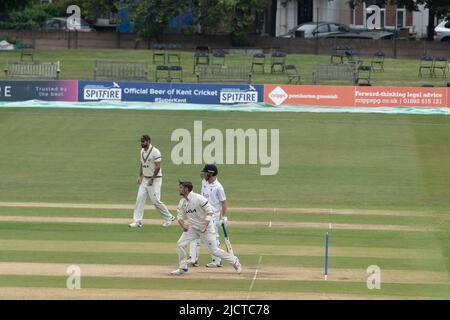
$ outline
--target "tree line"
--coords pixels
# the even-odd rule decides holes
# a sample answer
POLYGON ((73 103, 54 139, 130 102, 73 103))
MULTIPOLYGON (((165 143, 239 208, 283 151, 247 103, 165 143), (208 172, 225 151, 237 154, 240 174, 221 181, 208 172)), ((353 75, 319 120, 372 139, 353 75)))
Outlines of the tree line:
MULTIPOLYGON (((267 0, 121 0, 64 0, 49 4, 43 4, 38 0, 0 0, 0 29, 17 29, 40 30, 45 20, 50 17, 60 16, 67 16, 66 9, 69 5, 74 4, 80 6, 82 16, 85 20, 93 22, 98 18, 108 13, 116 14, 120 10, 126 10, 130 19, 133 23, 133 30, 139 39, 150 39, 159 36, 172 19, 187 12, 191 12, 193 20, 191 25, 187 27, 188 31, 203 34, 225 33, 244 41, 252 26, 257 23, 256 18, 271 1, 267 0)), ((429 15, 430 21, 434 21, 434 17, 441 17, 450 13, 450 0, 365 0, 366 3, 379 5, 392 4, 412 10, 418 10, 418 5, 422 4, 429 9, 429 15)), ((430 40, 433 38, 434 24, 429 23, 428 36, 430 40)), ((360 0, 347 0, 350 7, 354 8, 360 0)))
POLYGON ((82 18, 93 23, 98 18, 108 13, 116 14, 120 10, 126 10, 130 19, 133 23, 133 30, 139 39, 146 39, 159 36, 172 19, 187 12, 191 12, 193 19, 192 25, 188 27, 190 31, 205 34, 226 33, 239 38, 245 38, 249 29, 255 21, 256 14, 265 8, 267 0, 188 0, 184 1, 174 0, 65 0, 49 4, 42 4, 37 0, 1 0, 0 5, 0 28, 9 29, 17 29, 40 30, 46 19, 53 16, 67 16, 66 9, 71 4, 80 6, 82 18))

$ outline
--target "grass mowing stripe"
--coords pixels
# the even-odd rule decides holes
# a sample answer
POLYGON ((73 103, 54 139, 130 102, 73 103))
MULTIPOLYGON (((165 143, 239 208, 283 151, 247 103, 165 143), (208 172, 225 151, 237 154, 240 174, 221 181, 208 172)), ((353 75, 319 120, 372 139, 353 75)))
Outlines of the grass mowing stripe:
POLYGON ((365 282, 359 283, 354 282, 346 283, 335 281, 318 281, 315 283, 311 281, 294 281, 282 283, 272 280, 266 280, 264 281, 258 281, 254 286, 253 291, 274 291, 295 292, 299 291, 308 292, 316 292, 339 293, 351 294, 382 295, 399 295, 413 297, 431 297, 441 299, 450 299, 450 285, 444 284, 443 285, 437 284, 381 284, 381 290, 368 290, 365 282))
MULTIPOLYGON (((19 216, 0 216, 0 222, 22 222, 45 223, 62 223, 71 224, 75 223, 92 224, 103 224, 125 225, 129 224, 130 219, 118 218, 104 218, 82 217, 57 217, 39 216, 35 217, 19 216)), ((324 229, 332 226, 330 223, 320 222, 273 222, 267 223, 267 221, 235 221, 230 221, 230 227, 235 228, 263 228, 267 227, 301 229, 324 229)), ((333 229, 344 230, 361 230, 359 231, 370 230, 401 231, 404 232, 410 231, 415 232, 428 232, 438 230, 432 226, 417 226, 395 225, 384 225, 333 223, 333 229)), ((146 219, 142 222, 147 225, 161 225, 161 219, 146 219)))
MULTIPOLYGON (((59 251, 70 252, 68 251, 99 252, 154 253, 172 253, 175 247, 175 243, 163 242, 150 242, 152 243, 138 242, 96 241, 62 241, 40 240, 0 240, 0 247, 9 250, 36 251, 59 251)), ((442 252, 438 249, 433 250, 429 249, 425 250, 415 249, 397 249, 371 248, 368 251, 366 248, 344 247, 333 247, 332 256, 386 258, 428 259, 442 259, 442 252)), ((296 256, 323 256, 323 246, 297 246, 293 245, 281 247, 274 245, 234 244, 235 252, 242 254, 277 255, 296 256)))
MULTIPOLYGON (((450 295, 450 285, 428 284, 382 284, 381 290, 367 290, 366 283, 327 281, 285 281, 266 280, 256 282, 252 291, 293 292, 310 292, 372 295, 375 297, 379 295, 390 295, 420 298, 426 297, 440 299, 449 299, 450 295)), ((226 280, 188 279, 184 278, 181 282, 179 278, 169 279, 148 279, 93 277, 81 277, 81 288, 138 289, 186 290, 204 290, 206 295, 208 291, 247 291, 250 284, 250 280, 226 280)), ((42 287, 65 288, 67 277, 39 276, 0 276, 0 286, 7 287, 42 287)))
MULTIPOLYGON (((216 280, 212 281, 207 279, 184 279, 182 281, 177 277, 170 279, 144 278, 138 278, 98 277, 85 277, 81 277, 81 287, 88 288, 135 289, 152 289, 175 290, 192 290, 217 291, 223 290, 238 291, 247 291, 251 280, 240 279, 238 280, 216 280)), ((42 287, 46 287, 65 288, 67 278, 58 276, 4 276, 0 275, 0 286, 42 287)))
MULTIPOLYGON (((333 215, 380 216, 426 217, 434 216, 439 217, 450 217, 448 211, 426 210, 424 211, 395 209, 385 210, 382 208, 373 209, 361 208, 333 208, 311 207, 307 208, 303 207, 282 207, 274 208, 270 206, 266 207, 230 207, 229 210, 234 213, 266 214, 269 213, 305 214, 314 215, 329 214, 333 215)), ((31 201, 27 202, 7 201, 0 201, 0 208, 33 209, 51 209, 60 210, 64 209, 75 210, 103 210, 107 212, 111 210, 121 212, 129 212, 134 210, 134 204, 88 203, 67 203, 39 202, 31 201)), ((176 210, 178 205, 167 205, 169 210, 176 210)), ((144 210, 153 210, 154 206, 147 204, 144 210)))
MULTIPOLYGON (((55 223, 0 222, 0 239, 45 240, 69 240, 104 241, 171 242, 176 243, 181 233, 181 229, 176 226, 169 228, 147 225, 137 230, 131 230, 125 225, 97 224, 55 223)), ((363 232, 358 230, 332 230, 333 246, 356 247, 414 248, 423 249, 436 249, 439 245, 438 241, 447 237, 447 232, 417 232, 381 231, 367 230, 363 232)), ((237 227, 230 230, 235 243, 256 244, 268 244, 289 245, 296 244, 321 246, 325 230, 313 229, 269 228, 241 228, 237 227)))
MULTIPOLYGON (((1 287, 0 294, 0 299, 11 299, 15 300, 34 299, 59 299, 77 299, 116 300, 120 299, 131 300, 142 300, 155 299, 186 300, 186 296, 190 299, 225 300, 242 300, 247 299, 248 295, 244 292, 236 291, 226 291, 214 292, 214 295, 205 295, 205 292, 197 290, 180 290, 142 289, 115 289, 85 288, 82 290, 68 290, 64 288, 23 287, 1 287)), ((286 299, 293 300, 316 299, 368 299, 373 297, 356 295, 311 293, 295 292, 297 293, 287 292, 253 292, 251 296, 252 300, 259 300, 270 299, 275 300, 286 299)), ((387 299, 411 299, 411 298, 395 296, 377 296, 376 300, 387 299)))
MULTIPOLYGON (((110 209, 89 209, 67 208, 62 209, 60 208, 52 208, 10 207, 0 207, 0 215, 11 215, 34 216, 43 216, 74 217, 91 217, 114 218, 130 218, 132 221, 132 210, 110 209)), ((149 217, 156 217, 153 212, 150 211, 146 216, 149 217)))
MULTIPOLYGON (((219 279, 253 279, 252 284, 258 278, 262 280, 305 281, 323 281, 323 268, 299 267, 293 267, 261 265, 262 256, 260 256, 255 269, 247 265, 240 276, 229 267, 213 270, 204 267, 198 268, 191 268, 190 274, 182 278, 219 279)), ((113 264, 78 264, 83 276, 98 277, 156 278, 172 278, 166 265, 135 265, 113 264)), ((0 262, 0 275, 25 275, 48 276, 65 276, 68 265, 64 263, 41 263, 19 262, 0 262)), ((405 283, 428 284, 450 284, 447 272, 424 271, 383 269, 383 283, 405 283)), ((342 269, 334 268, 328 280, 333 281, 356 282, 366 282, 367 274, 365 269, 352 269, 348 268, 342 269)), ((251 284, 249 291, 253 288, 251 284)))
MULTIPOLYGON (((0 250, 0 261, 7 262, 29 262, 52 263, 85 264, 160 265, 167 265, 168 269, 176 267, 178 260, 177 253, 174 248, 173 254, 149 253, 113 253, 91 252, 60 252, 38 251, 22 251, 0 250)), ((366 270, 369 265, 378 265, 381 269, 404 270, 441 271, 446 271, 444 259, 404 259, 392 258, 336 257, 331 256, 329 259, 329 268, 331 274, 333 268, 349 268, 366 270)), ((263 255, 264 265, 294 267, 312 267, 319 268, 323 266, 323 257, 270 255, 263 255)), ((256 267, 258 260, 261 255, 252 255, 238 254, 243 266, 256 267)), ((200 261, 208 262, 211 257, 207 254, 201 254, 200 261)), ((450 263, 450 259, 445 259, 446 263, 450 263)))
MULTIPOLYGON (((232 221, 253 221, 308 222, 354 223, 363 224, 381 224, 412 225, 416 226, 425 225, 432 225, 437 220, 445 220, 439 216, 421 217, 362 215, 336 215, 330 214, 280 213, 263 213, 233 212, 230 216, 232 221)), ((71 209, 49 208, 14 208, 0 207, 0 216, 30 216, 65 217, 85 217, 108 218, 131 218, 131 210, 87 209, 71 209)), ((145 216, 153 218, 157 218, 152 211, 145 216)))

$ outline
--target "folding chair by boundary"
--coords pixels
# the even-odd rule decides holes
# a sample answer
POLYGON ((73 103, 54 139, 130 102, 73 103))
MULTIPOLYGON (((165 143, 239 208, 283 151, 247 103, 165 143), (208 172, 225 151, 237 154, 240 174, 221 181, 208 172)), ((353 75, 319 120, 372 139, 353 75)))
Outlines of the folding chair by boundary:
POLYGON ((285 69, 288 79, 288 83, 291 84, 301 84, 301 76, 297 70, 296 66, 291 64, 287 64, 289 65, 285 65, 285 69))

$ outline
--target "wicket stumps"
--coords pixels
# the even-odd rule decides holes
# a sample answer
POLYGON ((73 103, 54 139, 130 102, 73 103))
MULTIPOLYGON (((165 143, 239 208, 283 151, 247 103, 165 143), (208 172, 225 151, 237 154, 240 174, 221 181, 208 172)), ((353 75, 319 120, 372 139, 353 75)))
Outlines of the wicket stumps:
POLYGON ((329 236, 328 231, 325 236, 325 253, 324 270, 324 280, 327 280, 328 274, 328 252, 329 240, 329 236))

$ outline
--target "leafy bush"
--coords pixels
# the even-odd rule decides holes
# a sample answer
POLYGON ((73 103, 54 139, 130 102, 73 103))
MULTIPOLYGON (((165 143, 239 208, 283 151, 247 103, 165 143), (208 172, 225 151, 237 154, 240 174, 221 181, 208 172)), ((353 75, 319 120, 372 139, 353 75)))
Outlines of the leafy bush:
POLYGON ((34 30, 40 30, 44 24, 45 20, 51 17, 58 17, 67 15, 66 10, 68 6, 77 1, 66 0, 61 2, 46 4, 39 4, 19 10, 12 11, 8 13, 4 21, 0 21, 0 29, 11 29, 34 30))
POLYGON ((39 30, 47 18, 51 17, 49 14, 40 8, 27 8, 21 11, 17 11, 10 14, 10 21, 14 23, 14 29, 24 29, 39 30))

